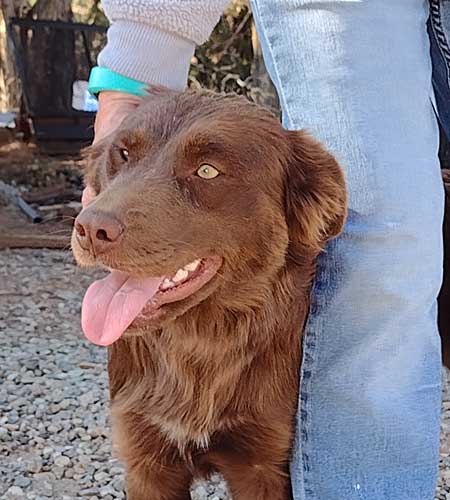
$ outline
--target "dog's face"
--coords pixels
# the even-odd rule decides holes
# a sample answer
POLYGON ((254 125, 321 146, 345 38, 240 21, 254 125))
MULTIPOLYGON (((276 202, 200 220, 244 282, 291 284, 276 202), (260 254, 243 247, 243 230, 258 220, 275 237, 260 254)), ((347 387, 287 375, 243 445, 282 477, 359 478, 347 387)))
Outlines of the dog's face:
MULTIPOLYGON (((242 98, 220 96, 206 92, 155 92, 113 135, 91 150, 85 179, 98 195, 78 216, 72 240, 73 252, 80 265, 101 264, 113 270, 113 277, 86 296, 85 305, 90 329, 104 329, 110 320, 118 321, 116 309, 127 310, 120 326, 130 334, 161 327, 207 300, 219 307, 232 309, 242 298, 261 295, 273 282, 282 267, 305 252, 320 249, 326 240, 339 232, 344 222, 346 197, 342 173, 334 158, 304 132, 286 132, 272 115, 242 98), (129 303, 138 303, 131 313, 124 297, 129 292, 129 303)), ((90 333, 97 343, 112 343, 121 332, 112 336, 90 333)))

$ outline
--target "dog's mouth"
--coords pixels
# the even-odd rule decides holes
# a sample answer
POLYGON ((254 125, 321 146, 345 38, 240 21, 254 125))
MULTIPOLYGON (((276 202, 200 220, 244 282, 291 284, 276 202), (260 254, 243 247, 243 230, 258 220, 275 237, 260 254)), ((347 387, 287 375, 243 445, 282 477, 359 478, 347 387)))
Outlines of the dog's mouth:
POLYGON ((146 325, 145 323, 154 320, 159 314, 163 305, 185 300, 193 295, 210 281, 221 267, 223 260, 219 257, 208 257, 190 262, 171 276, 138 278, 117 270, 112 270, 107 277, 92 284, 87 291, 83 301, 82 312, 82 328, 87 338, 95 344, 105 346, 113 343, 120 338, 129 327, 146 325))

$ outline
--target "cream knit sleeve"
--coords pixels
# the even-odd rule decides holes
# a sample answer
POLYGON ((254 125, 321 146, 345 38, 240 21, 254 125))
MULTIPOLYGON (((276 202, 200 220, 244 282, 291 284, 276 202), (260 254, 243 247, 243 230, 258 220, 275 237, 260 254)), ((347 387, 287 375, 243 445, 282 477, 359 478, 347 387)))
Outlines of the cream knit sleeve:
POLYGON ((195 48, 195 44, 201 44, 208 38, 229 0, 103 0, 102 4, 111 23, 108 33, 108 43, 99 56, 98 63, 131 78, 154 84, 164 85, 176 89, 181 89, 186 86, 189 64, 195 48))

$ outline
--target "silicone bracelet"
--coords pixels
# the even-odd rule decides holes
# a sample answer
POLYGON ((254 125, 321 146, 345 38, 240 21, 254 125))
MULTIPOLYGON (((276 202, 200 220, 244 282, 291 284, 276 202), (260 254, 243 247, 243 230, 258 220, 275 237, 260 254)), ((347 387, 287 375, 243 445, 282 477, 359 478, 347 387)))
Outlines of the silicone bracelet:
POLYGON ((91 71, 89 81, 89 90, 91 94, 95 95, 105 90, 122 92, 139 96, 145 96, 147 93, 148 84, 122 75, 106 67, 96 66, 91 71))

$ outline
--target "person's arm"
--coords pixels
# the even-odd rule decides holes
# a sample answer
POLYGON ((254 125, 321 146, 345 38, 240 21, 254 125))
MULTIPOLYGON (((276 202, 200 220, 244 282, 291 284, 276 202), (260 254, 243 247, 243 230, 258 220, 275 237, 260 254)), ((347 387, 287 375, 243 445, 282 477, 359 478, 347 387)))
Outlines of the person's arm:
MULTIPOLYGON (((180 90, 186 87, 190 61, 195 49, 196 44, 201 44, 208 38, 229 0, 103 0, 102 4, 111 24, 108 33, 108 43, 98 57, 98 64, 129 78, 153 85, 161 85, 174 89, 180 90)), ((99 96, 99 107, 95 127, 95 143, 114 130, 127 114, 131 112, 140 102, 140 97, 121 92, 102 91, 99 96)))
POLYGON ((99 65, 107 67, 119 73, 137 80, 176 89, 183 89, 186 84, 190 61, 196 45, 204 42, 209 36, 229 0, 103 0, 102 4, 111 24, 108 34, 108 43, 99 56, 99 65))

